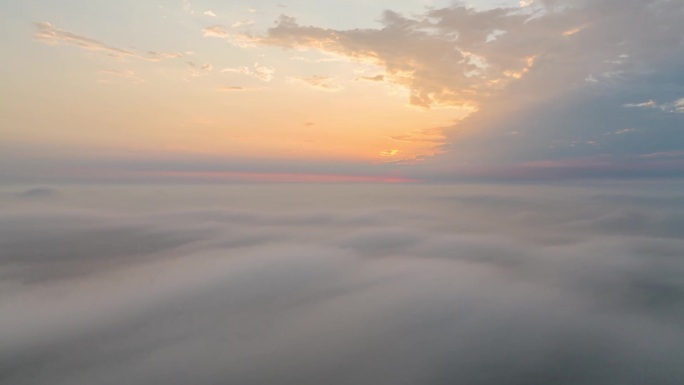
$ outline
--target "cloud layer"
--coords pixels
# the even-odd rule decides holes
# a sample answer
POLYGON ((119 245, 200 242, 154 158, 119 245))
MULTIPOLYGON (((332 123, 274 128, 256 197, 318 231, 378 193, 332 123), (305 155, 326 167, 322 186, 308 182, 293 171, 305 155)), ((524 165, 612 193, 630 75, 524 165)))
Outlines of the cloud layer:
POLYGON ((626 195, 622 186, 582 187, 403 186, 255 186, 167 188, 155 187, 4 189, 0 195, 4 215, 0 227, 0 354, 4 357, 0 375, 7 384, 288 383, 371 384, 503 384, 555 383, 560 384, 673 384, 684 379, 680 363, 684 344, 684 281, 684 197, 637 185, 626 195))
POLYGON ((642 154, 681 150, 682 102, 684 87, 681 82, 681 67, 684 62, 684 27, 680 21, 684 16, 684 5, 680 0, 620 1, 543 0, 524 4, 519 7, 480 10, 460 5, 430 9, 423 13, 409 16, 386 10, 378 28, 343 30, 307 25, 290 16, 283 16, 265 34, 248 37, 253 44, 291 49, 312 49, 383 67, 382 78, 362 78, 370 80, 382 80, 405 86, 409 91, 410 104, 422 107, 457 106, 470 108, 474 113, 445 131, 442 155, 429 162, 424 172, 442 173, 447 178, 476 174, 499 177, 512 167, 529 176, 540 174, 534 163, 545 160, 550 174, 557 172, 570 176, 620 175, 629 174, 636 176, 653 171, 660 174, 677 174, 684 164, 666 165, 643 162, 642 154), (638 135, 618 138, 607 133, 638 128, 638 135))

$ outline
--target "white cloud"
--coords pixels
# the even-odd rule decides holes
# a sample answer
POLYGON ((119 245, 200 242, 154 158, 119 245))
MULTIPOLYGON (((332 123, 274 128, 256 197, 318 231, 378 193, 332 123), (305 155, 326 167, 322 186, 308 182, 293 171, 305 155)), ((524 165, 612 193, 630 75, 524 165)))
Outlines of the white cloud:
POLYGON ((669 103, 659 104, 652 100, 640 103, 632 103, 623 105, 626 108, 657 108, 665 112, 672 113, 684 113, 684 98, 682 98, 669 103))
POLYGON ((626 108, 656 108, 657 106, 656 102, 652 100, 647 101, 639 103, 634 103, 624 104, 625 109, 626 108))

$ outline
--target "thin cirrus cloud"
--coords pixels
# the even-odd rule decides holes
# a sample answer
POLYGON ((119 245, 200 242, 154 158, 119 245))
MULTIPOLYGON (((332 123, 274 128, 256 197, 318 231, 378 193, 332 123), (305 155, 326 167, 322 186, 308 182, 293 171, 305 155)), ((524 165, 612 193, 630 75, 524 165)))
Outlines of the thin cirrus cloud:
POLYGON ((54 27, 51 23, 45 22, 38 22, 34 24, 37 30, 34 34, 34 38, 42 42, 53 45, 62 44, 74 45, 80 48, 88 51, 103 52, 110 56, 120 58, 132 58, 155 62, 164 60, 181 58, 188 55, 188 53, 174 52, 161 52, 157 51, 137 52, 123 49, 111 46, 94 39, 78 35, 74 33, 54 27))

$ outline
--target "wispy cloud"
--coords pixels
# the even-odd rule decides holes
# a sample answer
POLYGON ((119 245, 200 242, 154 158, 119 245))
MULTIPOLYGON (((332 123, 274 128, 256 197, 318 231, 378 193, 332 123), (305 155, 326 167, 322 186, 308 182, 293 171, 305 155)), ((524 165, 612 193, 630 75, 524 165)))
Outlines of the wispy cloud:
POLYGON ((400 135, 389 136, 388 138, 392 140, 401 142, 410 143, 431 143, 440 144, 444 143, 445 138, 442 129, 419 129, 412 132, 400 135))
POLYGON ((343 88, 338 84, 336 83, 332 77, 319 75, 313 75, 315 76, 303 77, 292 77, 291 79, 303 82, 309 85, 309 86, 330 92, 335 92, 340 90, 343 88))
POLYGON ((373 76, 365 76, 357 77, 356 80, 364 80, 376 82, 383 82, 385 79, 384 75, 380 74, 379 75, 373 76))
POLYGON ((245 19, 247 20, 242 20, 234 22, 231 26, 231 27, 235 28, 239 28, 251 26, 255 25, 255 21, 251 19, 245 19))
POLYGON ((645 154, 640 155, 641 158, 647 159, 668 158, 677 158, 684 157, 684 151, 669 151, 665 152, 660 152, 645 154))
POLYGON ((623 106, 626 108, 656 108, 669 113, 684 113, 684 97, 669 103, 658 104, 654 100, 650 100, 645 102, 637 103, 624 104, 623 106))
POLYGON ((182 7, 185 12, 189 14, 194 15, 195 13, 195 11, 193 7, 191 2, 188 0, 182 0, 182 7))
POLYGON ((397 155, 398 153, 399 155, 400 150, 396 149, 389 149, 380 152, 379 155, 383 157, 392 157, 397 155))
POLYGON ((229 32, 228 31, 224 26, 220 25, 214 25, 212 26, 206 27, 202 29, 204 37, 212 37, 225 38, 229 36, 229 32))
POLYGON ((196 65, 194 62, 190 61, 191 62, 187 62, 188 68, 188 70, 191 76, 196 77, 209 75, 212 71, 214 66, 210 63, 206 63, 200 66, 196 65))
POLYGON ((632 103, 624 104, 623 107, 628 108, 657 108, 658 106, 656 102, 652 100, 649 100, 645 102, 636 103, 632 103))
POLYGON ((217 16, 213 11, 209 10, 208 10, 204 12, 203 11, 203 15, 211 17, 217 17, 217 16))
POLYGON ((623 129, 620 129, 608 134, 617 135, 621 135, 630 134, 636 132, 637 130, 633 128, 627 128, 623 129))
POLYGON ((261 89, 257 87, 232 86, 223 86, 218 88, 217 87, 217 91, 222 92, 231 92, 250 91, 256 91, 261 89))
POLYGON ((233 73, 245 75, 252 76, 260 80, 267 82, 272 80, 275 72, 275 68, 255 63, 252 68, 244 66, 236 67, 231 67, 225 68, 220 71, 223 73, 233 73))
POLYGON ((211 25, 213 26, 206 27, 202 29, 203 36, 209 38, 218 38, 223 39, 227 41, 231 44, 240 47, 244 48, 253 47, 255 44, 251 36, 243 33, 235 33, 231 31, 226 27, 222 25, 211 25))
POLYGON ((108 45, 97 40, 72 33, 68 31, 59 29, 47 22, 38 22, 34 24, 37 29, 33 36, 39 41, 52 45, 64 44, 73 45, 88 51, 99 52, 103 52, 110 56, 120 58, 132 58, 150 61, 159 61, 180 58, 188 55, 190 53, 172 52, 163 52, 155 51, 139 52, 120 48, 108 45))
POLYGON ((673 102, 662 105, 661 107, 664 111, 672 113, 684 113, 684 97, 673 102))
POLYGON ((147 81, 140 77, 132 70, 124 70, 126 71, 111 69, 106 70, 102 70, 98 72, 99 74, 106 75, 108 79, 100 79, 100 81, 105 83, 110 82, 112 77, 117 77, 121 78, 128 79, 136 83, 143 83, 147 81))

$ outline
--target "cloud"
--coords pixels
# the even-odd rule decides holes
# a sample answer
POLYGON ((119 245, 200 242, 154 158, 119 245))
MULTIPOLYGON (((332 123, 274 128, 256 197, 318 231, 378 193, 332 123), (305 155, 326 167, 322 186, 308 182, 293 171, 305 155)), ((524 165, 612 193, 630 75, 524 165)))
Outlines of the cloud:
POLYGON ((190 61, 191 62, 187 62, 188 66, 188 70, 191 76, 196 77, 204 76, 209 75, 212 71, 214 66, 210 63, 206 63, 200 66, 196 65, 195 63, 190 61))
POLYGON ((192 3, 188 0, 182 0, 182 7, 185 12, 189 14, 194 15, 195 14, 195 10, 193 8, 192 3))
POLYGON ((231 31, 226 27, 222 25, 211 25, 213 26, 206 27, 202 29, 203 35, 204 37, 213 38, 218 38, 227 40, 229 43, 242 48, 252 47, 254 44, 251 40, 250 36, 246 34, 242 33, 235 33, 231 31))
POLYGON ((255 63, 251 69, 245 66, 235 67, 231 67, 225 68, 220 71, 223 73, 234 73, 252 76, 258 79, 263 81, 268 82, 272 80, 275 72, 275 68, 255 63))
POLYGON ((259 88, 253 87, 233 86, 222 86, 217 89, 217 91, 224 92, 246 91, 255 91, 261 89, 259 88))
POLYGON ((254 67, 251 73, 254 76, 261 80, 265 81, 269 81, 273 79, 273 75, 275 72, 275 68, 266 66, 255 63, 254 67))
POLYGON ((383 82, 384 80, 384 75, 379 74, 381 75, 371 76, 364 76, 356 78, 356 80, 364 80, 376 82, 383 82))
POLYGON ((239 66, 241 67, 237 67, 231 68, 232 67, 225 68, 220 71, 223 73, 234 73, 247 75, 251 74, 251 69, 250 71, 249 67, 243 66, 239 66))
POLYGON ((238 28, 252 26, 255 24, 255 21, 251 19, 246 19, 248 20, 241 20, 236 22, 231 25, 231 27, 236 28, 238 28))
POLYGON ((60 197, 60 190, 48 187, 37 187, 28 189, 18 194, 18 197, 22 199, 38 200, 49 199, 55 199, 60 197))
POLYGON ((229 34, 225 27, 220 25, 215 25, 208 27, 202 29, 204 37, 213 37, 224 38, 228 37, 229 34))
POLYGON ((648 101, 640 103, 632 103, 624 104, 623 107, 628 108, 657 108, 658 106, 655 101, 651 100, 648 101))
POLYGON ((640 155, 641 158, 651 159, 654 158, 671 158, 684 157, 684 151, 670 151, 666 152, 661 152, 645 154, 640 155))
MULTIPOLYGON (((482 36, 482 42, 475 35, 468 40, 463 36, 456 42, 451 34, 458 27, 450 27, 443 22, 448 15, 442 15, 449 10, 434 10, 423 19, 408 19, 388 10, 382 19, 383 29, 377 29, 341 31, 301 25, 293 18, 284 16, 279 19, 277 25, 269 30, 267 36, 252 38, 256 43, 291 48, 310 48, 345 56, 361 61, 366 61, 385 67, 387 79, 406 86, 411 90, 411 103, 426 107, 433 105, 469 105, 475 103, 473 93, 479 88, 492 86, 499 87, 505 79, 504 72, 521 70, 525 67, 518 64, 494 67, 482 54, 475 52, 476 44, 484 43, 486 36, 482 36), (481 76, 468 76, 474 72, 486 70, 491 73, 487 81, 481 76)), ((508 11, 501 10, 490 14, 492 18, 510 19, 514 22, 523 23, 524 15, 505 16, 508 11)), ((484 20, 488 17, 467 9, 458 7, 452 11, 464 19, 470 15, 484 20)), ((527 62, 529 55, 511 60, 511 62, 527 62)), ((478 32, 484 35, 488 26, 483 26, 484 31, 478 32)))
POLYGON ((217 15, 213 12, 210 10, 203 12, 203 15, 211 17, 217 17, 217 15))
POLYGON ((400 151, 397 149, 391 149, 389 150, 385 150, 380 152, 379 155, 385 157, 391 157, 397 155, 400 151))
POLYGON ((111 69, 101 70, 98 73, 106 76, 106 78, 99 81, 104 82, 109 82, 111 77, 116 77, 120 78, 127 79, 135 83, 144 83, 147 81, 140 77, 132 70, 124 70, 126 71, 111 69))
POLYGON ((2 330, 3 379, 7 384, 102 385, 122 381, 130 385, 156 383, 380 383, 405 384, 427 383, 530 384, 552 380, 558 384, 669 383, 684 376, 680 361, 684 337, 680 323, 683 306, 684 200, 673 181, 647 189, 637 182, 627 195, 615 195, 615 186, 496 186, 359 186, 344 189, 334 186, 230 185, 169 190, 168 186, 71 186, 60 189, 60 200, 21 200, 9 186, 0 190, 3 219, 0 223, 0 326, 2 330))
POLYGON ((217 89, 220 91, 240 91, 245 90, 245 88, 240 86, 224 86, 217 89))
POLYGON ((343 88, 338 84, 336 83, 332 77, 320 75, 312 75, 314 76, 302 77, 293 77, 292 79, 303 82, 309 85, 309 86, 330 92, 335 92, 340 90, 343 88))
POLYGON ((661 108, 663 111, 671 113, 684 113, 684 98, 681 98, 673 102, 662 105, 661 108))
POLYGON ((621 135, 633 133, 637 131, 636 129, 631 128, 628 128, 624 129, 620 129, 608 134, 618 135, 621 135))
POLYGON ((71 32, 59 29, 47 22, 38 22, 34 24, 37 30, 34 34, 35 39, 51 45, 64 44, 74 45, 84 50, 98 52, 103 52, 110 56, 118 58, 132 58, 154 62, 184 57, 188 53, 172 52, 160 52, 156 51, 138 52, 123 49, 111 46, 93 39, 78 35, 71 32))
MULTIPOLYGON (((558 64, 555 75, 563 75, 555 81, 567 82, 596 72, 609 73, 617 64, 606 63, 614 57, 625 58, 617 43, 608 49, 614 42, 594 43, 588 47, 580 40, 568 42, 568 38, 579 39, 579 31, 596 33, 603 28, 615 28, 617 25, 600 26, 601 18, 608 8, 617 7, 615 2, 603 7, 584 5, 571 1, 561 1, 563 8, 552 2, 543 2, 544 14, 531 18, 528 10, 517 8, 502 8, 480 11, 461 6, 431 10, 411 18, 389 11, 382 16, 382 29, 337 30, 301 25, 292 17, 282 16, 266 35, 252 38, 258 44, 295 48, 310 48, 371 62, 386 68, 389 79, 410 88, 412 103, 422 106, 445 104, 450 105, 479 105, 489 98, 501 94, 530 71, 541 72, 550 58, 548 48, 565 57, 575 56, 580 46, 598 56, 594 59, 580 63, 580 67, 570 68, 558 64), (487 41, 490 34, 499 32, 498 39, 487 41), (593 24, 586 20, 597 20, 593 24)), ((655 16, 636 4, 632 9, 620 9, 620 22, 627 21, 643 11, 648 18, 655 16)), ((651 37, 637 36, 633 30, 628 36, 644 40, 651 37)), ((640 60, 641 53, 629 55, 631 61, 640 60)), ((534 92, 545 91, 551 87, 544 87, 534 92)), ((664 7, 676 8, 671 3, 664 7)), ((627 24, 618 26, 626 30, 627 24)))
POLYGON ((446 139, 439 155, 426 161, 423 168, 417 167, 413 176, 434 174, 440 168, 453 179, 475 170, 470 164, 493 168, 544 160, 567 160, 594 157, 598 168, 603 155, 610 154, 619 159, 628 158, 640 167, 638 143, 645 143, 651 152, 681 149, 680 117, 655 117, 657 111, 681 116, 684 87, 681 83, 683 25, 679 21, 684 15, 684 4, 672 1, 641 2, 636 0, 592 2, 577 0, 527 1, 524 6, 481 10, 459 5, 431 8, 422 13, 406 15, 387 10, 380 19, 380 28, 337 29, 305 24, 290 16, 281 16, 266 33, 247 37, 254 45, 320 51, 363 63, 371 63, 383 68, 383 81, 407 87, 411 104, 425 108, 438 106, 459 107, 472 111, 469 116, 443 132, 446 139), (625 127, 634 127, 640 134, 605 136, 625 127), (559 143, 597 143, 601 146, 553 146, 559 143), (516 140, 501 141, 502 134, 517 131, 516 140), (648 101, 667 101, 651 109, 648 101))

